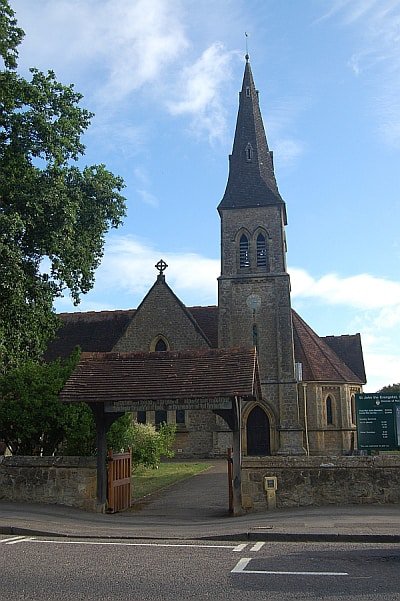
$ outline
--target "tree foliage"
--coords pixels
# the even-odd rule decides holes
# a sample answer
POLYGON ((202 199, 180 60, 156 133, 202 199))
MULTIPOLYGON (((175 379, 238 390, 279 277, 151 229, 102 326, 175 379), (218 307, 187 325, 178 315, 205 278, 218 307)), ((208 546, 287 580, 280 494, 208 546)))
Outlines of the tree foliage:
POLYGON ((60 402, 58 396, 60 391, 79 360, 79 351, 75 351, 67 361, 58 360, 49 364, 30 361, 0 376, 0 440, 4 441, 13 454, 24 455, 52 455, 61 452, 66 455, 88 455, 94 453, 95 430, 93 417, 89 408, 85 404, 67 405, 60 402))
POLYGON ((396 384, 388 385, 379 390, 378 392, 384 394, 400 394, 400 383, 398 383, 396 384))
POLYGON ((132 420, 132 415, 127 413, 116 421, 111 427, 107 437, 107 441, 108 447, 118 452, 131 448, 132 454, 132 461, 135 466, 141 464, 147 467, 158 467, 162 457, 172 458, 174 454, 172 447, 175 440, 175 426, 170 424, 161 424, 158 430, 151 424, 140 424, 132 420))
POLYGON ((0 54, 5 66, 0 72, 0 371, 40 355, 58 326, 53 310, 53 300, 69 290, 75 304, 79 303, 80 295, 90 290, 94 282, 94 273, 101 260, 106 231, 119 226, 125 213, 124 198, 120 193, 124 185, 121 178, 115 176, 102 165, 87 166, 81 169, 77 163, 85 151, 80 137, 89 126, 93 114, 80 106, 81 96, 72 85, 59 84, 53 71, 43 73, 32 67, 30 80, 21 77, 16 71, 19 44, 24 34, 17 24, 12 10, 6 0, 0 0, 0 54))

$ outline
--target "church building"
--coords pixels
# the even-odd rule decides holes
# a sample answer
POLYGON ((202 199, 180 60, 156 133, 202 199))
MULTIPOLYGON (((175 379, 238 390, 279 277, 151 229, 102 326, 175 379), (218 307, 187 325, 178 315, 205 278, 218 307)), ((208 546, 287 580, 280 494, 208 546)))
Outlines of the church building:
MULTIPOLYGON (((68 356, 77 345, 85 352, 137 352, 154 353, 183 351, 195 354, 208 349, 256 348, 262 398, 243 403, 241 409, 241 451, 244 456, 291 455, 320 455, 350 453, 355 446, 355 394, 361 392, 366 381, 360 334, 319 337, 291 307, 290 280, 287 272, 285 227, 287 223, 286 206, 279 192, 274 173, 273 155, 268 146, 248 55, 246 60, 232 153, 229 158, 229 175, 224 195, 218 206, 221 223, 221 273, 218 279, 218 305, 186 307, 168 285, 165 273, 166 265, 162 260, 157 264, 158 274, 154 284, 136 309, 95 312, 60 314, 61 325, 57 338, 49 345, 46 360, 68 356)), ((232 433, 224 419, 211 410, 180 410, 173 411, 137 411, 134 417, 140 422, 177 424, 176 454, 182 458, 225 456, 227 448, 232 446, 232 433)))

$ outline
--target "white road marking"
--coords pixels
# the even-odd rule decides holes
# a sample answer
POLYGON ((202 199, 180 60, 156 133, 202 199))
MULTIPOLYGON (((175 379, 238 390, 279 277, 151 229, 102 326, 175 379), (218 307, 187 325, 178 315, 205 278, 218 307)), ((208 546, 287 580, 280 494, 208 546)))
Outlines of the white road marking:
POLYGON ((57 540, 37 539, 33 538, 25 538, 14 542, 27 542, 53 544, 101 546, 125 546, 148 547, 169 547, 173 548, 177 547, 186 548, 196 548, 203 549, 201 548, 220 549, 229 549, 235 551, 242 551, 246 544, 232 545, 208 545, 175 543, 153 543, 131 542, 101 541, 85 541, 57 540))
POLYGON ((241 558, 236 565, 231 571, 233 573, 259 574, 278 575, 295 575, 318 576, 348 576, 348 572, 325 572, 303 571, 284 571, 252 570, 247 570, 245 569, 251 560, 251 558, 241 558))
POLYGON ((233 551, 237 552, 241 552, 242 551, 246 548, 247 544, 248 543, 241 543, 243 544, 238 544, 237 546, 233 548, 233 551))
POLYGON ((6 541, 6 544, 9 545, 16 544, 24 542, 28 542, 33 540, 33 537, 29 537, 21 536, 14 539, 15 540, 10 540, 6 541))
POLYGON ((13 537, 5 539, 0 540, 0 543, 9 543, 10 541, 14 541, 19 540, 25 538, 24 536, 13 536, 13 537))
POLYGON ((250 551, 254 551, 256 552, 260 550, 265 544, 265 542, 261 542, 261 541, 254 544, 253 547, 251 547, 250 551))

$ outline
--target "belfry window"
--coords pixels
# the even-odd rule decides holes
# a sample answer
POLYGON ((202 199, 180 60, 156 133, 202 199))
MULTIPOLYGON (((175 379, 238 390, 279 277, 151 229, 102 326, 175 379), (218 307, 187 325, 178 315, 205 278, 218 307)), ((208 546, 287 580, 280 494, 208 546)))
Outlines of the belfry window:
POLYGON ((251 162, 253 157, 253 149, 251 144, 249 143, 248 143, 245 150, 246 156, 246 160, 247 162, 251 162))
POLYGON ((239 245, 239 264, 240 268, 246 268, 250 266, 249 245, 249 241, 246 235, 242 234, 240 238, 239 245))
POLYGON ((267 267, 267 249, 266 238, 263 234, 259 233, 256 240, 256 261, 257 267, 267 267))
POLYGON ((250 88, 248 85, 246 88, 246 97, 250 97, 250 88))

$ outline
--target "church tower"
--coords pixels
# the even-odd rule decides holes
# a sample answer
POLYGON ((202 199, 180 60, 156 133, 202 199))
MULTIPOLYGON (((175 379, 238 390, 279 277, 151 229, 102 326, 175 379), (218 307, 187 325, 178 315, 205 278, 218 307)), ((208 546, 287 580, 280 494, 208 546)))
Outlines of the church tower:
POLYGON ((232 153, 229 158, 229 176, 224 196, 218 207, 221 220, 221 274, 218 281, 219 309, 219 347, 257 346, 263 401, 262 406, 243 407, 244 452, 249 455, 282 454, 303 454, 303 431, 300 426, 297 387, 295 376, 293 335, 289 276, 286 270, 286 252, 285 227, 287 223, 285 204, 279 193, 274 173, 273 156, 268 146, 259 106, 258 92, 255 87, 247 54, 242 87, 239 97, 239 107, 232 153))

